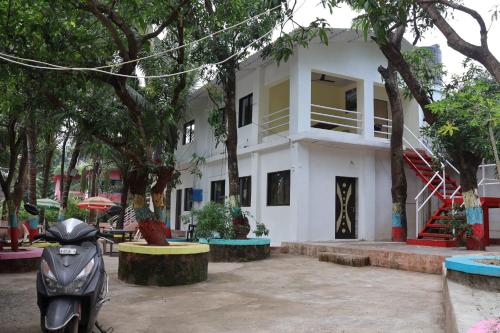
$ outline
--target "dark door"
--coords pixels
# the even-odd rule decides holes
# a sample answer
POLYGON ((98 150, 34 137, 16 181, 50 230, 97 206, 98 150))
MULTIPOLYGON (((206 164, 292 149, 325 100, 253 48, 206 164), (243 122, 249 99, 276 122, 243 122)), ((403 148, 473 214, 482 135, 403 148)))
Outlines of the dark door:
POLYGON ((336 203, 335 226, 335 239, 356 239, 356 178, 344 177, 336 177, 336 203))
POLYGON ((176 206, 175 225, 175 230, 180 230, 181 224, 182 204, 182 189, 180 189, 176 191, 176 206))

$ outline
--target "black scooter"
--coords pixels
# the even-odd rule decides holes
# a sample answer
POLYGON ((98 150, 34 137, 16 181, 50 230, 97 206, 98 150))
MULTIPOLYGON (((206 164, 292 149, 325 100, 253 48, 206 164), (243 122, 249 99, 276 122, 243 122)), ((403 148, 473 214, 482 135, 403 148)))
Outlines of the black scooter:
POLYGON ((46 247, 43 252, 41 261, 40 270, 37 275, 37 301, 40 311, 42 332, 49 332, 92 333, 94 326, 104 332, 97 322, 97 315, 102 305, 108 300, 108 279, 105 269, 101 250, 97 242, 98 238, 105 237, 95 228, 77 219, 71 218, 57 224, 47 230, 45 234, 37 237, 39 239, 44 239, 49 242, 58 242, 61 246, 46 247))

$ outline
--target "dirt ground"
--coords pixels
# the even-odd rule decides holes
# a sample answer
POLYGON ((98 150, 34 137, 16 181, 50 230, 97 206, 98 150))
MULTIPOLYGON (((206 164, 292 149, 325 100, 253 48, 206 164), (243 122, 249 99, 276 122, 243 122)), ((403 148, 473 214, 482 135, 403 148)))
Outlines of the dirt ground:
MULTIPOLYGON (((141 287, 124 283, 117 279, 118 258, 105 257, 106 268, 110 276, 111 302, 105 304, 98 319, 105 328, 113 327, 115 332, 206 332, 386 332, 444 332, 441 277, 437 275, 410 272, 372 267, 354 268, 325 263, 307 256, 275 255, 267 260, 243 264, 231 263, 219 263, 209 264, 209 276, 206 282, 189 286, 171 287, 141 287)), ((35 289, 35 273, 0 275, 0 333, 17 333, 40 332, 35 289)))

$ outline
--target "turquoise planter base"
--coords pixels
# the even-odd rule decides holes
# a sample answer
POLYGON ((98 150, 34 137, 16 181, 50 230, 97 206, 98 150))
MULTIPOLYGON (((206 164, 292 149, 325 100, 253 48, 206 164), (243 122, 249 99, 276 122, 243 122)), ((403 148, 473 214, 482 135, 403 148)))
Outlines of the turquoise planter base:
POLYGON ((448 258, 445 261, 445 266, 447 270, 446 274, 448 279, 479 289, 491 291, 500 292, 500 265, 497 265, 500 260, 500 256, 492 256, 473 255, 469 256, 460 256, 448 258), (495 264, 489 264, 492 262, 497 263, 495 264))
POLYGON ((218 245, 232 245, 245 246, 266 245, 270 245, 271 243, 271 239, 267 238, 259 238, 237 239, 211 239, 209 240, 202 238, 198 241, 203 244, 218 245))

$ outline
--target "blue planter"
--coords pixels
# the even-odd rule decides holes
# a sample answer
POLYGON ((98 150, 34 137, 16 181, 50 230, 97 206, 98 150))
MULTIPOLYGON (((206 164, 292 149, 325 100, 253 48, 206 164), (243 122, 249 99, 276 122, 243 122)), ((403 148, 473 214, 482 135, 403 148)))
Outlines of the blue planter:
POLYGON ((271 239, 267 238, 259 238, 237 239, 211 239, 209 240, 202 238, 198 241, 203 244, 218 245, 226 245, 241 246, 270 245, 271 241, 271 239))

